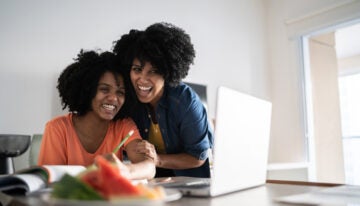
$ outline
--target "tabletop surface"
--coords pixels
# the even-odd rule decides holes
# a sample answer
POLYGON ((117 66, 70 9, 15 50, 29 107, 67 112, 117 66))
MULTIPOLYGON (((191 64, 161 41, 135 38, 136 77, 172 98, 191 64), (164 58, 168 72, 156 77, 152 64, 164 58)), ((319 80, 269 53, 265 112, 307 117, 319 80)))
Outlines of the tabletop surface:
MULTIPOLYGON (((234 205, 235 202, 238 205, 255 205, 259 206, 282 205, 292 205, 274 201, 274 199, 279 197, 291 195, 304 193, 323 189, 330 186, 336 186, 331 184, 315 184, 292 182, 270 181, 264 185, 228 194, 210 198, 198 197, 191 197, 183 196, 181 199, 165 203, 164 205, 181 206, 179 205, 196 206, 203 206, 207 205, 216 206, 221 206, 234 205)), ((0 200, 2 204, 7 206, 18 205, 32 205, 41 206, 50 205, 38 197, 11 197, 4 194, 0 193, 0 200)), ((119 204, 114 204, 115 206, 119 204)))

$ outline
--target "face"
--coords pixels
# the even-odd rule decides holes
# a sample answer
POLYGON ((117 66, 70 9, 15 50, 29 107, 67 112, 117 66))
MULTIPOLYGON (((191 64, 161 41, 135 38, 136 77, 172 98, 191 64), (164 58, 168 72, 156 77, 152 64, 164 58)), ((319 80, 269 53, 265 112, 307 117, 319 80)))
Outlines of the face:
POLYGON ((124 103, 125 99, 125 88, 123 79, 121 75, 115 76, 110 72, 106 72, 100 79, 98 85, 96 94, 92 101, 92 112, 96 114, 100 118, 106 120, 112 120, 116 114, 117 114, 124 103))
POLYGON ((131 67, 130 76, 132 84, 136 92, 138 98, 140 102, 145 103, 150 103, 154 107, 155 107, 163 94, 165 81, 162 75, 158 71, 157 67, 152 66, 150 62, 146 62, 143 66, 138 59, 135 58, 131 67))

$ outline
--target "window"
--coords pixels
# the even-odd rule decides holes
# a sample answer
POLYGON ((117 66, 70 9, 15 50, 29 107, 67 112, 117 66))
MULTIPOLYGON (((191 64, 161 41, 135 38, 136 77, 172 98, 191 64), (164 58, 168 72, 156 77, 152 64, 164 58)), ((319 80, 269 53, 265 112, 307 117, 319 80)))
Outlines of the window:
POLYGON ((360 95, 358 91, 360 91, 360 73, 355 74, 339 76, 339 87, 340 105, 341 115, 342 131, 344 154, 345 176, 347 184, 351 184, 360 185, 360 163, 357 158, 360 157, 360 95))

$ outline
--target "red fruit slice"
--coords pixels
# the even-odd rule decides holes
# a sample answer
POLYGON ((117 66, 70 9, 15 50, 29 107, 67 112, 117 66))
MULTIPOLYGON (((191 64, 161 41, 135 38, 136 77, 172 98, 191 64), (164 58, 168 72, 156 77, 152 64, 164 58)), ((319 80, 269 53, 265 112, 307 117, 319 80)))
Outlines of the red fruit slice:
POLYGON ((122 176, 121 175, 119 169, 115 166, 113 165, 103 157, 99 156, 96 160, 97 164, 99 168, 99 180, 101 187, 101 193, 107 198, 109 198, 115 196, 124 196, 141 195, 141 190, 132 184, 130 180, 122 176))
POLYGON ((102 187, 102 183, 100 181, 100 173, 98 169, 90 171, 82 175, 80 179, 85 183, 92 187, 94 189, 98 191, 101 191, 102 187))

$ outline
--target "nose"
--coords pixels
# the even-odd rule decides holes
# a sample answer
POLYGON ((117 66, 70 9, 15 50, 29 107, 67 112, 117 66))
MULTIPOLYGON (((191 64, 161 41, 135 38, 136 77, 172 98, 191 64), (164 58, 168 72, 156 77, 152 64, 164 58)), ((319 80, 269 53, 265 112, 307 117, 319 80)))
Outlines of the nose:
POLYGON ((143 70, 144 71, 140 71, 142 72, 138 74, 139 76, 138 77, 138 81, 139 79, 142 83, 146 83, 148 81, 149 77, 148 73, 143 70))
POLYGON ((141 79, 145 78, 146 76, 146 72, 145 74, 144 70, 141 70, 141 71, 137 73, 138 78, 141 79))
POLYGON ((109 100, 113 102, 117 102, 118 101, 118 97, 116 93, 109 93, 107 97, 108 99, 109 100))

